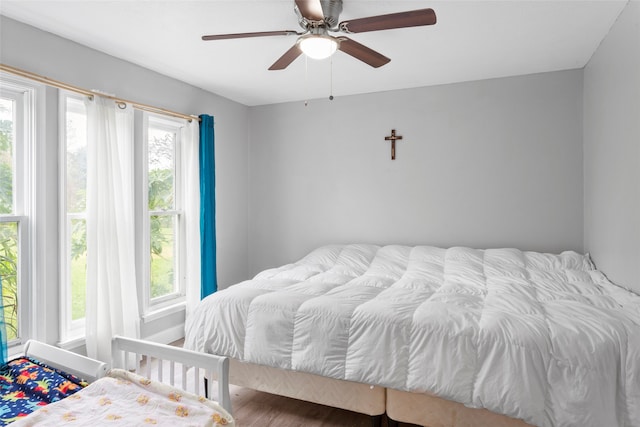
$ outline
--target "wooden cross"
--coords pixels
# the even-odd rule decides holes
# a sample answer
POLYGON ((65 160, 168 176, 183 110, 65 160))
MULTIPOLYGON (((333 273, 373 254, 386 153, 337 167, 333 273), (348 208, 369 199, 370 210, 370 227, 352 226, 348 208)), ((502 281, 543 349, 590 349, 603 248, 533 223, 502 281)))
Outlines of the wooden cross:
POLYGON ((395 144, 396 140, 402 140, 403 136, 396 136, 396 132, 395 129, 392 129, 391 134, 391 136, 387 136, 386 135, 385 140, 390 141, 388 140, 392 141, 391 144, 391 159, 395 161, 395 144))

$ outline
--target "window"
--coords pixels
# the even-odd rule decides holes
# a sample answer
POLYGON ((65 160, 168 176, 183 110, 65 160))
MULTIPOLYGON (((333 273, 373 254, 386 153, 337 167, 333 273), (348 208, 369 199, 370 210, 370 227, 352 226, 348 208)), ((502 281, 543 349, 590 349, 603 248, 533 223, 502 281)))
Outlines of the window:
POLYGON ((2 301, 7 329, 7 339, 10 346, 17 344, 29 336, 30 261, 32 250, 30 224, 32 186, 33 180, 31 174, 31 156, 34 138, 34 110, 35 88, 21 85, 20 83, 3 79, 0 91, 0 279, 2 283, 2 301))
MULTIPOLYGON (((184 227, 180 172, 181 156, 180 131, 185 121, 143 113, 135 116, 136 126, 141 130, 135 144, 140 144, 134 167, 138 170, 137 178, 140 192, 136 193, 138 218, 136 234, 141 285, 138 289, 142 297, 143 315, 159 310, 184 300, 183 258, 184 248, 184 227)), ((87 165, 86 161, 87 145, 87 110, 82 96, 61 91, 59 107, 60 115, 59 123, 61 152, 60 171, 60 189, 61 289, 61 341, 68 341, 84 335, 87 278, 86 213, 87 165)))
POLYGON ((173 120, 145 113, 144 162, 144 202, 145 222, 144 263, 146 267, 144 297, 145 313, 151 308, 158 307, 175 301, 184 296, 184 280, 180 277, 183 270, 181 253, 183 253, 183 221, 180 173, 180 134, 181 120, 173 120))
POLYGON ((83 333, 85 313, 86 275, 86 261, 87 257, 86 240, 86 199, 87 165, 86 161, 87 145, 87 113, 83 98, 76 95, 65 93, 60 98, 61 118, 60 122, 62 159, 61 164, 61 222, 60 227, 62 263, 61 274, 61 304, 63 316, 62 321, 64 340, 83 333))
MULTIPOLYGON (((84 338, 87 282, 86 208, 87 182, 88 114, 84 96, 62 90, 56 91, 31 80, 0 72, 0 272, 1 288, 0 301, 4 310, 8 341, 12 352, 20 351, 20 345, 30 338, 42 339, 73 347, 84 338), (46 97, 58 97, 58 103, 46 103, 46 97), (58 125, 44 119, 58 117, 58 125)), ((134 163, 136 193, 135 198, 136 284, 143 321, 154 321, 181 309, 185 298, 185 220, 183 196, 183 162, 181 135, 185 121, 138 111, 134 117, 135 152, 134 163)))

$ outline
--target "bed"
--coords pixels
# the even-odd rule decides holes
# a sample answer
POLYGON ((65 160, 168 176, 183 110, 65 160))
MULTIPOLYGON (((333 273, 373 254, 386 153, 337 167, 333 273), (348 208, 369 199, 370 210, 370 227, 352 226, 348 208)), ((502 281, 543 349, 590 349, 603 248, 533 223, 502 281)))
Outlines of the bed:
POLYGON ((525 426, 634 426, 640 418, 640 296, 611 284, 586 255, 570 252, 550 254, 507 249, 438 248, 429 246, 325 245, 295 263, 261 272, 255 277, 205 298, 187 320, 185 346, 193 350, 231 357, 231 383, 375 415, 386 412, 391 419, 431 426, 484 425, 525 426), (332 388, 330 393, 315 387, 316 383, 332 388))
MULTIPOLYGON (((43 343, 31 341, 25 346, 26 358, 20 358, 15 361, 17 377, 16 385, 25 386, 22 391, 3 393, 2 400, 11 403, 17 395, 29 401, 24 405, 25 411, 7 420, 17 427, 33 426, 88 425, 143 425, 148 424, 167 425, 218 426, 235 426, 231 413, 231 404, 228 389, 228 359, 194 352, 175 347, 121 337, 115 337, 112 344, 114 368, 108 371, 106 364, 43 343), (201 371, 218 378, 217 394, 220 404, 201 396, 201 371), (38 401, 43 388, 57 391, 51 399, 48 392, 38 401), (90 378, 91 384, 81 381, 78 377, 90 378), (187 375, 193 375, 192 381, 187 380, 187 375), (188 384, 194 393, 188 391, 188 384)), ((207 391, 209 396, 215 395, 211 382, 207 391)))

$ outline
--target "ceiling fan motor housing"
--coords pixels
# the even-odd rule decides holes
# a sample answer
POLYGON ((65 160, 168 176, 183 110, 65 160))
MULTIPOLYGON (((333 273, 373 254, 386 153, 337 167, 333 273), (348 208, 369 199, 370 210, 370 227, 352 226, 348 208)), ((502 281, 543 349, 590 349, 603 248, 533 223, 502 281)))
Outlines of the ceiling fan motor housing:
POLYGON ((342 0, 321 0, 322 7, 325 19, 324 20, 329 28, 334 29, 337 27, 339 21, 339 17, 343 9, 342 0))
POLYGON ((318 0, 314 2, 305 3, 300 1, 296 2, 294 9, 298 17, 299 24, 305 31, 310 31, 314 28, 320 27, 335 31, 338 29, 339 17, 343 9, 342 0, 318 0))

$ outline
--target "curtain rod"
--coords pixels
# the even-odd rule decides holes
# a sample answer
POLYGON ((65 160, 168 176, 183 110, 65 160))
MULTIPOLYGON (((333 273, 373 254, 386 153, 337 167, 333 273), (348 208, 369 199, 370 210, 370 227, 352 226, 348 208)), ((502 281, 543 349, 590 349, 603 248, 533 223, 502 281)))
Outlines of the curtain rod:
POLYGON ((67 90, 88 96, 88 97, 99 96, 113 100, 117 103, 131 104, 136 109, 142 110, 185 119, 190 121, 195 120, 200 121, 200 118, 196 116, 183 114, 162 108, 135 102, 123 99, 99 92, 85 89, 30 72, 0 63, 0 70, 8 72, 12 74, 30 79, 51 86, 67 90))

